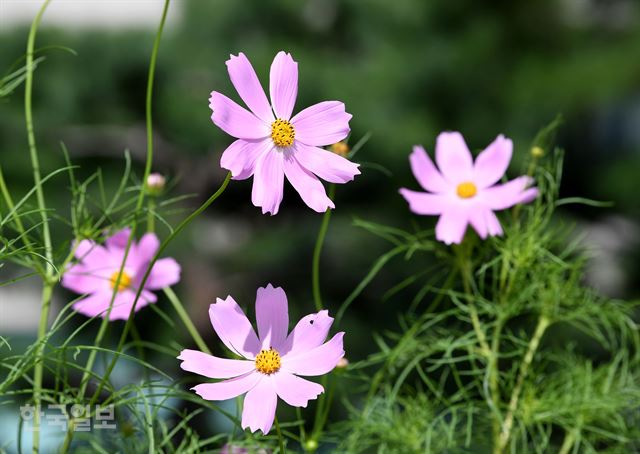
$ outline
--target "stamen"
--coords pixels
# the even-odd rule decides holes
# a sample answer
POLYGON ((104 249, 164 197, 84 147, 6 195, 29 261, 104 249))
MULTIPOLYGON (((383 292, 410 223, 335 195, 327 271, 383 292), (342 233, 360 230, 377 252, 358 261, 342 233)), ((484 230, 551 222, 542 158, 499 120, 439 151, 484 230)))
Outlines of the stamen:
POLYGON ((474 183, 470 182, 464 182, 459 184, 456 191, 458 196, 464 199, 473 197, 477 194, 477 189, 474 183))
POLYGON ((257 355, 255 360, 256 370, 266 375, 272 374, 276 372, 280 369, 281 363, 281 358, 279 352, 271 348, 268 350, 261 350, 259 354, 257 355))
POLYGON ((271 137, 273 141, 276 146, 284 148, 289 147, 293 144, 295 136, 295 130, 292 124, 288 120, 277 119, 271 124, 272 130, 271 137))
POLYGON ((110 285, 112 289, 115 289, 117 283, 118 285, 117 291, 120 292, 130 287, 132 283, 132 278, 127 273, 123 271, 120 277, 119 284, 118 281, 118 276, 121 274, 117 271, 111 275, 110 280, 110 285))

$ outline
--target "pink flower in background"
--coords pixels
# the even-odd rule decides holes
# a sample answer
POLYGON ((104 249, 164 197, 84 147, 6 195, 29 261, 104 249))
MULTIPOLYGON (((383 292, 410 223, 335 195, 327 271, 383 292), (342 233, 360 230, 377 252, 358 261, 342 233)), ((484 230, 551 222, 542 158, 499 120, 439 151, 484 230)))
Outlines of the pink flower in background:
POLYGON ((504 175, 511 160, 513 143, 501 134, 483 151, 479 154, 474 163, 473 158, 461 134, 457 132, 443 132, 437 138, 435 150, 437 169, 422 146, 415 146, 410 157, 411 168, 420 185, 428 192, 418 192, 403 188, 399 191, 407 201, 412 212, 422 215, 440 215, 436 228, 436 238, 446 244, 461 243, 469 223, 483 240, 488 236, 502 235, 503 231, 494 211, 503 210, 521 203, 527 203, 537 198, 538 190, 529 186, 533 183, 533 179, 527 176, 522 176, 503 184, 496 184, 504 175))
POLYGON ((210 102, 213 122, 228 134, 238 139, 227 148, 221 158, 221 166, 231 172, 234 179, 242 180, 253 176, 252 201, 255 206, 262 207, 262 212, 276 215, 283 197, 283 185, 285 176, 310 208, 320 213, 334 207, 318 177, 331 183, 346 183, 359 174, 358 165, 341 156, 318 147, 329 145, 344 139, 350 131, 349 122, 352 116, 346 113, 344 103, 336 101, 326 101, 308 107, 292 117, 298 90, 298 66, 290 54, 280 51, 274 59, 270 71, 270 104, 250 62, 243 53, 233 56, 226 62, 230 78, 238 93, 250 110, 246 110, 222 94, 215 91, 211 93, 210 102))
MULTIPOLYGON (((115 291, 115 297, 109 320, 128 319, 140 283, 151 260, 159 249, 159 240, 155 234, 147 233, 138 242, 132 241, 125 265, 118 283, 118 278, 128 240, 131 234, 130 229, 124 229, 107 238, 103 246, 91 240, 83 240, 79 242, 75 251, 75 256, 78 262, 67 269, 62 278, 62 285, 76 293, 89 295, 73 304, 73 309, 89 317, 98 315, 105 317, 115 291)), ((150 290, 158 290, 176 284, 180 279, 180 266, 173 258, 164 258, 156 261, 142 291, 136 306, 136 311, 151 303, 155 303, 158 297, 150 290)))
POLYGON ((209 315, 214 329, 224 344, 232 351, 245 359, 223 359, 198 351, 186 349, 177 358, 183 361, 180 368, 208 377, 225 380, 214 383, 199 384, 192 389, 205 400, 226 400, 245 394, 241 426, 254 432, 259 429, 266 435, 271 428, 275 415, 278 397, 291 406, 306 407, 309 400, 316 399, 324 390, 321 385, 304 379, 298 376, 318 376, 330 372, 344 355, 343 340, 344 333, 340 332, 324 343, 333 321, 326 310, 303 317, 287 336, 289 323, 287 298, 282 288, 275 288, 269 284, 266 288, 258 288, 256 302, 257 334, 242 310, 230 295, 224 300, 218 298, 216 303, 210 306, 209 315))

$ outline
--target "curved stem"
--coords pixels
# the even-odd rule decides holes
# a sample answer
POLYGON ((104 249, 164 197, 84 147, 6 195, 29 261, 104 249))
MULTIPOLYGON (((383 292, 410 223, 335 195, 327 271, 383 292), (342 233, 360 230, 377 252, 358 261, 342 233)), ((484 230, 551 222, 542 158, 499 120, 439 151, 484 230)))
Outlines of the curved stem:
POLYGON ((131 324, 134 318, 135 307, 144 286, 148 279, 153 266, 170 242, 187 226, 208 207, 224 192, 231 178, 231 172, 226 175, 225 179, 217 191, 197 209, 181 222, 165 240, 161 244, 158 250, 148 265, 139 285, 136 294, 130 313, 120 337, 115 354, 107 368, 90 402, 90 406, 94 404, 113 370, 121 352, 131 324))
POLYGON ((187 329, 200 350, 211 355, 212 353, 198 332, 180 300, 173 290, 169 287, 164 289, 164 293, 172 304, 176 312, 187 329))
POLYGON ((545 314, 540 315, 540 316, 533 335, 528 345, 528 347, 520 367, 516 382, 510 398, 507 414, 502 425, 500 436, 497 444, 494 449, 494 453, 498 454, 503 452, 509 441, 514 420, 515 412, 517 409, 520 396, 522 391, 523 385, 534 356, 538 348, 541 339, 550 324, 550 320, 545 314))
MULTIPOLYGON (((165 0, 159 26, 155 38, 149 65, 145 105, 147 138, 147 149, 144 173, 136 205, 136 212, 120 269, 115 284, 109 307, 103 317, 94 345, 99 346, 107 330, 111 313, 124 268, 138 224, 138 216, 143 206, 145 195, 145 184, 151 171, 153 158, 152 103, 153 86, 158 50, 168 11, 170 0, 165 0)), ((98 350, 94 348, 90 353, 80 384, 79 398, 84 396, 90 375, 98 350)), ((73 436, 73 431, 68 430, 62 447, 68 449, 73 436)), ((131 311, 133 313, 142 288, 141 284, 131 311)), ((98 395, 101 389, 101 385, 93 398, 98 395)), ((121 337, 122 345, 124 342, 121 337)), ((149 265, 148 273, 151 266, 149 265)))
POLYGON ((44 339, 46 332, 50 304, 53 288, 52 277, 54 270, 52 259, 52 250, 49 226, 41 178, 40 167, 34 132, 32 108, 34 57, 35 38, 37 29, 50 0, 45 0, 33 21, 28 36, 26 62, 25 97, 24 96, 25 118, 29 151, 33 173, 34 182, 38 207, 42 221, 46 263, 39 325, 37 335, 36 364, 34 370, 33 397, 34 403, 36 409, 33 426, 33 436, 32 453, 38 453, 40 445, 39 433, 40 419, 39 409, 41 402, 41 391, 44 366, 43 361, 44 339))
MULTIPOLYGON (((332 210, 329 207, 324 213, 322 222, 319 230, 314 249, 312 263, 312 289, 315 306, 317 311, 321 311, 323 307, 320 288, 320 259, 323 245, 329 225, 332 210)), ((329 187, 328 196, 331 200, 335 197, 335 184, 331 184, 329 187)))
POLYGON ((280 451, 281 454, 285 454, 286 450, 284 444, 284 440, 280 427, 277 417, 277 416, 274 419, 274 423, 276 428, 276 432, 277 432, 280 451))

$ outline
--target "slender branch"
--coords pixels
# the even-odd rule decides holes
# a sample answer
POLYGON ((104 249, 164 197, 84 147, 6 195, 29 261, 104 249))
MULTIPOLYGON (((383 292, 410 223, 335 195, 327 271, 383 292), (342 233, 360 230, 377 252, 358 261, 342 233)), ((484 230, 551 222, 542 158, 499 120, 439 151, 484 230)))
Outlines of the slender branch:
MULTIPOLYGON (((26 231, 19 214, 15 210, 15 205, 6 184, 1 167, 0 168, 0 192, 9 210, 9 213, 15 212, 13 221, 20 236, 28 252, 34 255, 35 251, 26 231)), ((44 275, 44 271, 37 260, 33 262, 33 267, 39 274, 44 275)))
POLYGON ((284 440, 280 427, 277 417, 277 416, 274 419, 276 430, 278 437, 279 446, 280 450, 279 452, 282 454, 286 454, 286 450, 284 444, 284 440))
POLYGON ((497 444, 494 448, 494 453, 499 454, 503 452, 509 441, 514 420, 515 413, 517 409, 524 382, 531 364, 540 342, 546 330, 550 324, 550 320, 546 315, 542 314, 539 318, 534 332, 520 367, 515 386, 511 394, 507 413, 502 426, 499 440, 497 444))
POLYGON ((171 241, 222 194, 226 188, 231 178, 230 171, 226 176, 224 181, 215 193, 197 209, 181 222, 174 230, 161 244, 158 250, 150 262, 144 274, 138 287, 134 301, 130 313, 120 337, 115 354, 107 368, 89 404, 93 405, 96 401, 118 360, 135 314, 135 307, 146 282, 155 263, 171 241))
POLYGON ((35 38, 38 26, 50 0, 45 0, 33 21, 28 35, 26 61, 25 95, 24 99, 25 119, 29 151, 31 162, 38 206, 42 221, 46 263, 40 315, 37 337, 36 364, 34 370, 33 397, 36 410, 34 419, 32 453, 37 454, 40 448, 39 432, 40 428, 40 418, 39 409, 41 402, 42 381, 44 368, 43 359, 44 343, 52 293, 53 289, 52 276, 54 272, 51 241, 49 226, 49 221, 47 216, 38 155, 35 138, 32 111, 32 104, 35 38))
MULTIPOLYGON (((314 301, 317 312, 323 309, 320 287, 320 260, 322 249, 330 221, 332 210, 328 208, 324 213, 322 222, 319 230, 314 249, 312 263, 312 288, 314 301)), ((335 184, 331 184, 329 187, 329 192, 328 197, 333 200, 335 193, 335 184)))
MULTIPOLYGON (((138 214, 143 206, 145 195, 145 184, 151 171, 153 156, 152 112, 151 114, 153 86, 158 50, 168 11, 170 0, 165 0, 159 26, 155 38, 149 65, 145 105, 147 138, 147 148, 145 168, 141 186, 136 205, 136 213, 131 228, 131 234, 128 239, 119 273, 114 284, 114 288, 109 307, 103 317, 94 345, 99 346, 107 330, 111 312, 129 252, 136 232, 138 221, 138 214)), ((83 398, 98 350, 94 349, 90 353, 81 381, 79 395, 83 398)), ((68 449, 74 434, 68 429, 63 446, 68 449)), ((136 296, 131 311, 133 313, 143 287, 141 283, 136 296)), ((101 383, 92 399, 93 404, 104 382, 101 383)), ((150 271, 152 264, 147 271, 147 276, 150 271)), ((121 338, 123 345, 125 341, 121 338)))
POLYGON ((173 290, 170 288, 165 288, 164 293, 172 304, 176 312, 187 329, 200 350, 211 355, 212 353, 198 332, 180 300, 173 290))

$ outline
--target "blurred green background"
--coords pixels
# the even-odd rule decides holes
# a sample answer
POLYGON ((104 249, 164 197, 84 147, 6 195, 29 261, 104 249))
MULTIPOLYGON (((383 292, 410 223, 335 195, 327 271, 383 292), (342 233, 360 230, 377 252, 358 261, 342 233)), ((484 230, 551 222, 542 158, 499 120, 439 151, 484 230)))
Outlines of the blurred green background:
MULTIPOLYGON (((407 163, 412 144, 421 143, 431 152, 438 131, 461 130, 472 150, 482 149, 501 132, 514 139, 516 153, 509 176, 522 172, 535 133, 560 113, 565 118, 557 142, 567 150, 562 195, 613 201, 611 209, 568 205, 559 211, 564 221, 576 223, 594 257, 584 279, 613 297, 640 297, 640 14, 640 4, 631 0, 560 0, 475 2, 350 0, 224 1, 178 0, 171 6, 174 16, 162 39, 158 63, 153 110, 156 139, 154 170, 167 175, 173 185, 169 196, 195 194, 180 206, 195 207, 218 187, 224 176, 218 157, 233 140, 211 123, 208 96, 215 89, 239 101, 223 64, 231 53, 245 52, 266 87, 270 62, 278 50, 288 50, 299 63, 299 93, 296 110, 328 98, 344 101, 353 118, 351 144, 369 132, 373 135, 354 160, 362 163, 362 174, 353 183, 338 187, 335 211, 322 260, 323 295, 333 311, 365 275, 373 260, 389 246, 350 225, 354 216, 409 229, 434 225, 435 219, 413 217, 396 190, 402 186, 418 188, 407 163)), ((42 51, 46 58, 37 68, 34 88, 35 125, 44 173, 65 165, 59 142, 63 142, 85 178, 100 166, 107 186, 114 188, 123 171, 125 148, 131 151, 137 175, 141 175, 145 151, 144 106, 147 67, 155 31, 152 26, 108 28, 49 25, 45 16, 37 47, 62 46, 75 50, 77 56, 56 47, 42 51)), ((256 288, 269 282, 286 288, 293 314, 302 315, 313 311, 311 292, 311 255, 321 216, 307 208, 288 184, 279 215, 268 218, 250 203, 251 180, 231 183, 223 197, 169 248, 183 266, 183 281, 176 287, 209 343, 221 352, 206 317, 206 307, 218 296, 232 295, 252 311, 256 288)), ((394 260, 352 306, 340 329, 348 331, 345 341, 348 358, 357 360, 376 350, 371 332, 395 328, 396 313, 410 304, 401 297, 386 302, 381 297, 387 290, 427 262, 422 257, 406 265, 394 260)), ((23 87, 0 103, 0 162, 16 199, 32 185, 23 118, 23 87)), ((6 70, 24 55, 27 27, 0 21, 0 71, 6 70)), ((69 216, 68 182, 61 176, 47 184, 46 198, 62 217, 69 216)), ((146 337, 167 341, 161 318, 147 309, 138 315, 146 337)), ((58 245, 69 240, 70 229, 61 221, 53 226, 58 245)), ((58 290, 58 303, 68 302, 71 295, 58 290)), ((178 375, 176 361, 165 366, 178 375)), ((113 8, 127 8, 126 2, 113 2, 113 8)), ((175 334, 187 345, 187 334, 175 334)), ((182 215, 167 215, 175 221, 182 215)))

